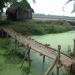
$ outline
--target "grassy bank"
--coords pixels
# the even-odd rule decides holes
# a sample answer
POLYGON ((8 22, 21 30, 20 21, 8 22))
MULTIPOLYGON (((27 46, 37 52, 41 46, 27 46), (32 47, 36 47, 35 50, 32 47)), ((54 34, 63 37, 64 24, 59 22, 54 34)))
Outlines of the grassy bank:
MULTIPOLYGON (((37 21, 31 20, 29 21, 24 21, 26 22, 22 21, 24 22, 19 21, 15 22, 10 22, 9 26, 16 30, 18 32, 19 32, 23 34, 32 35, 42 35, 52 33, 60 33, 68 31, 72 29, 69 23, 65 22, 60 23, 56 22, 52 23, 54 22, 47 22, 37 21)), ((6 23, 6 22, 5 21, 5 23, 6 23)))

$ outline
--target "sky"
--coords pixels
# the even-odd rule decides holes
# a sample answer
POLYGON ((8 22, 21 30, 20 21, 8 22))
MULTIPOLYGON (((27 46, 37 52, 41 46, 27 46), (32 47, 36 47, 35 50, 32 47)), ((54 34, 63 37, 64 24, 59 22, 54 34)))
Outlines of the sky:
POLYGON ((69 0, 34 0, 37 2, 33 3, 32 0, 28 0, 28 1, 33 9, 34 9, 35 13, 47 14, 48 16, 48 14, 51 15, 55 15, 68 16, 75 16, 75 13, 71 14, 71 12, 73 9, 73 7, 74 1, 73 1, 66 5, 64 10, 66 11, 64 13, 63 8, 64 4, 69 0))

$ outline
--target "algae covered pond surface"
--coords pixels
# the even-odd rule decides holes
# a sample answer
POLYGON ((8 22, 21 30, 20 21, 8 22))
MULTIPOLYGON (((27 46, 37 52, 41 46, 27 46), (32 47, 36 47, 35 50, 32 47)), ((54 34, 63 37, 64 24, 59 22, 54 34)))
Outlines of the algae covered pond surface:
MULTIPOLYGON (((14 57, 12 58, 14 62, 10 62, 9 59, 10 61, 9 57, 8 60, 4 54, 3 56, 4 52, 5 54, 6 52, 9 48, 9 45, 8 48, 7 48, 3 46, 7 45, 7 39, 5 38, 0 38, 0 75, 43 75, 45 71, 46 71, 49 66, 49 65, 53 63, 53 60, 46 57, 45 63, 43 65, 43 56, 42 56, 38 53, 32 50, 31 49, 31 54, 30 54, 32 62, 31 61, 31 66, 30 73, 28 74, 25 73, 26 69, 22 69, 24 70, 20 69, 20 68, 23 60, 21 60, 17 57, 14 57)), ((59 45, 63 46, 62 47, 61 51, 67 52, 68 48, 68 46, 70 46, 72 51, 73 47, 73 40, 75 37, 75 31, 70 31, 70 32, 55 34, 50 34, 39 36, 32 36, 32 38, 41 43, 46 44, 50 44, 50 47, 56 48, 57 50, 57 46, 59 45)), ((68 75, 66 74, 65 73, 65 67, 64 69, 60 69, 60 75, 68 75)), ((27 67, 28 63, 26 62, 24 62, 23 68, 27 67)), ((55 75, 56 75, 56 66, 53 70, 54 74, 55 75)))
POLYGON ((57 49, 58 49, 58 45, 61 45, 61 51, 66 53, 68 50, 68 48, 71 48, 71 52, 73 50, 73 46, 74 42, 73 41, 75 38, 75 31, 70 31, 68 32, 55 34, 50 34, 39 36, 33 36, 32 38, 39 42, 43 44, 50 44, 50 47, 57 49))

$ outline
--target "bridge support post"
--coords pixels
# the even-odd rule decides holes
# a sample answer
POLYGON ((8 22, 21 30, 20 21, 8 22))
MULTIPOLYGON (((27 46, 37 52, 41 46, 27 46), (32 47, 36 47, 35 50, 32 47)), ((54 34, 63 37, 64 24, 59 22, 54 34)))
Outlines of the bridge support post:
POLYGON ((30 60, 30 51, 31 47, 30 49, 29 45, 27 45, 28 51, 27 50, 28 60, 30 60))
POLYGON ((6 35, 7 39, 9 36, 7 33, 6 35))
POLYGON ((9 38, 9 36, 6 32, 6 37, 8 41, 7 43, 9 46, 9 41, 10 43, 9 38))
POLYGON ((57 75, 59 75, 60 63, 60 51, 61 47, 62 46, 58 45, 58 51, 57 62, 57 75))
POLYGON ((45 55, 43 55, 43 63, 45 63, 45 55))
POLYGON ((70 72, 69 75, 75 75, 75 64, 73 64, 75 63, 71 64, 70 68, 70 72))
POLYGON ((4 37, 4 35, 3 30, 1 31, 2 37, 4 37))
POLYGON ((73 53, 75 56, 75 38, 74 41, 73 53))
POLYGON ((30 55, 30 49, 31 49, 28 44, 26 47, 28 51, 27 52, 27 53, 24 57, 22 64, 20 68, 22 68, 25 60, 26 59, 28 63, 28 69, 30 73, 31 62, 30 55), (27 54, 27 59, 26 57, 27 54))
POLYGON ((70 67, 70 71, 69 75, 73 75, 71 74, 72 72, 72 63, 70 67))
POLYGON ((28 56, 29 67, 29 71, 30 73, 31 63, 30 52, 31 46, 30 48, 28 44, 27 46, 28 50, 27 54, 28 56))
POLYGON ((44 75, 49 75, 49 74, 53 69, 55 66, 57 62, 57 57, 56 59, 51 66, 51 63, 49 67, 47 70, 44 75))
POLYGON ((15 52, 17 48, 17 43, 16 36, 15 34, 15 52))

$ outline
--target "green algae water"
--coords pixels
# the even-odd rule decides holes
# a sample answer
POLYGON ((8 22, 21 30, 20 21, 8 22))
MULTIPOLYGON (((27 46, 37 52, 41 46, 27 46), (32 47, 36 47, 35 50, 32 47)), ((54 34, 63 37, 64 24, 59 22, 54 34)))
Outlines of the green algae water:
POLYGON ((55 34, 49 34, 41 36, 33 36, 32 38, 39 42, 43 44, 50 44, 50 47, 57 49, 58 49, 58 45, 61 45, 61 51, 66 53, 68 51, 68 47, 70 47, 72 52, 73 48, 73 41, 75 38, 75 31, 70 31, 68 32, 55 34))
MULTIPOLYGON (((15 63, 9 62, 9 58, 8 61, 5 56, 1 55, 6 52, 5 48, 0 48, 0 75, 44 75, 45 72, 51 63, 52 65, 54 60, 51 59, 46 57, 45 63, 43 63, 43 56, 42 56, 38 53, 33 50, 31 50, 31 54, 30 54, 32 62, 31 63, 30 73, 28 74, 25 73, 26 70, 22 71, 22 69, 20 69, 21 65, 23 60, 22 60, 17 63, 15 63)), ((39 36, 32 36, 32 38, 39 42, 43 44, 50 44, 50 47, 52 47, 56 49, 58 48, 58 45, 61 45, 62 47, 61 51, 67 53, 68 49, 68 46, 72 47, 71 48, 71 52, 73 49, 73 40, 75 37, 75 31, 70 31, 70 32, 55 34, 50 34, 39 36)), ((63 67, 61 68, 60 69, 60 74, 58 75, 69 75, 65 73, 67 73, 67 70, 63 67)), ((3 43, 5 39, 2 39, 1 37, 0 42, 0 47, 2 46, 2 42, 3 43)), ((55 66, 52 72, 55 73, 53 75, 56 75, 56 66, 55 66)), ((28 64, 29 63, 25 62, 24 63, 23 67, 26 67, 28 64)), ((17 62, 18 60, 18 58, 16 58, 17 62)), ((52 75, 51 73, 48 75, 52 75)), ((15 60, 15 58, 13 59, 15 60)))

